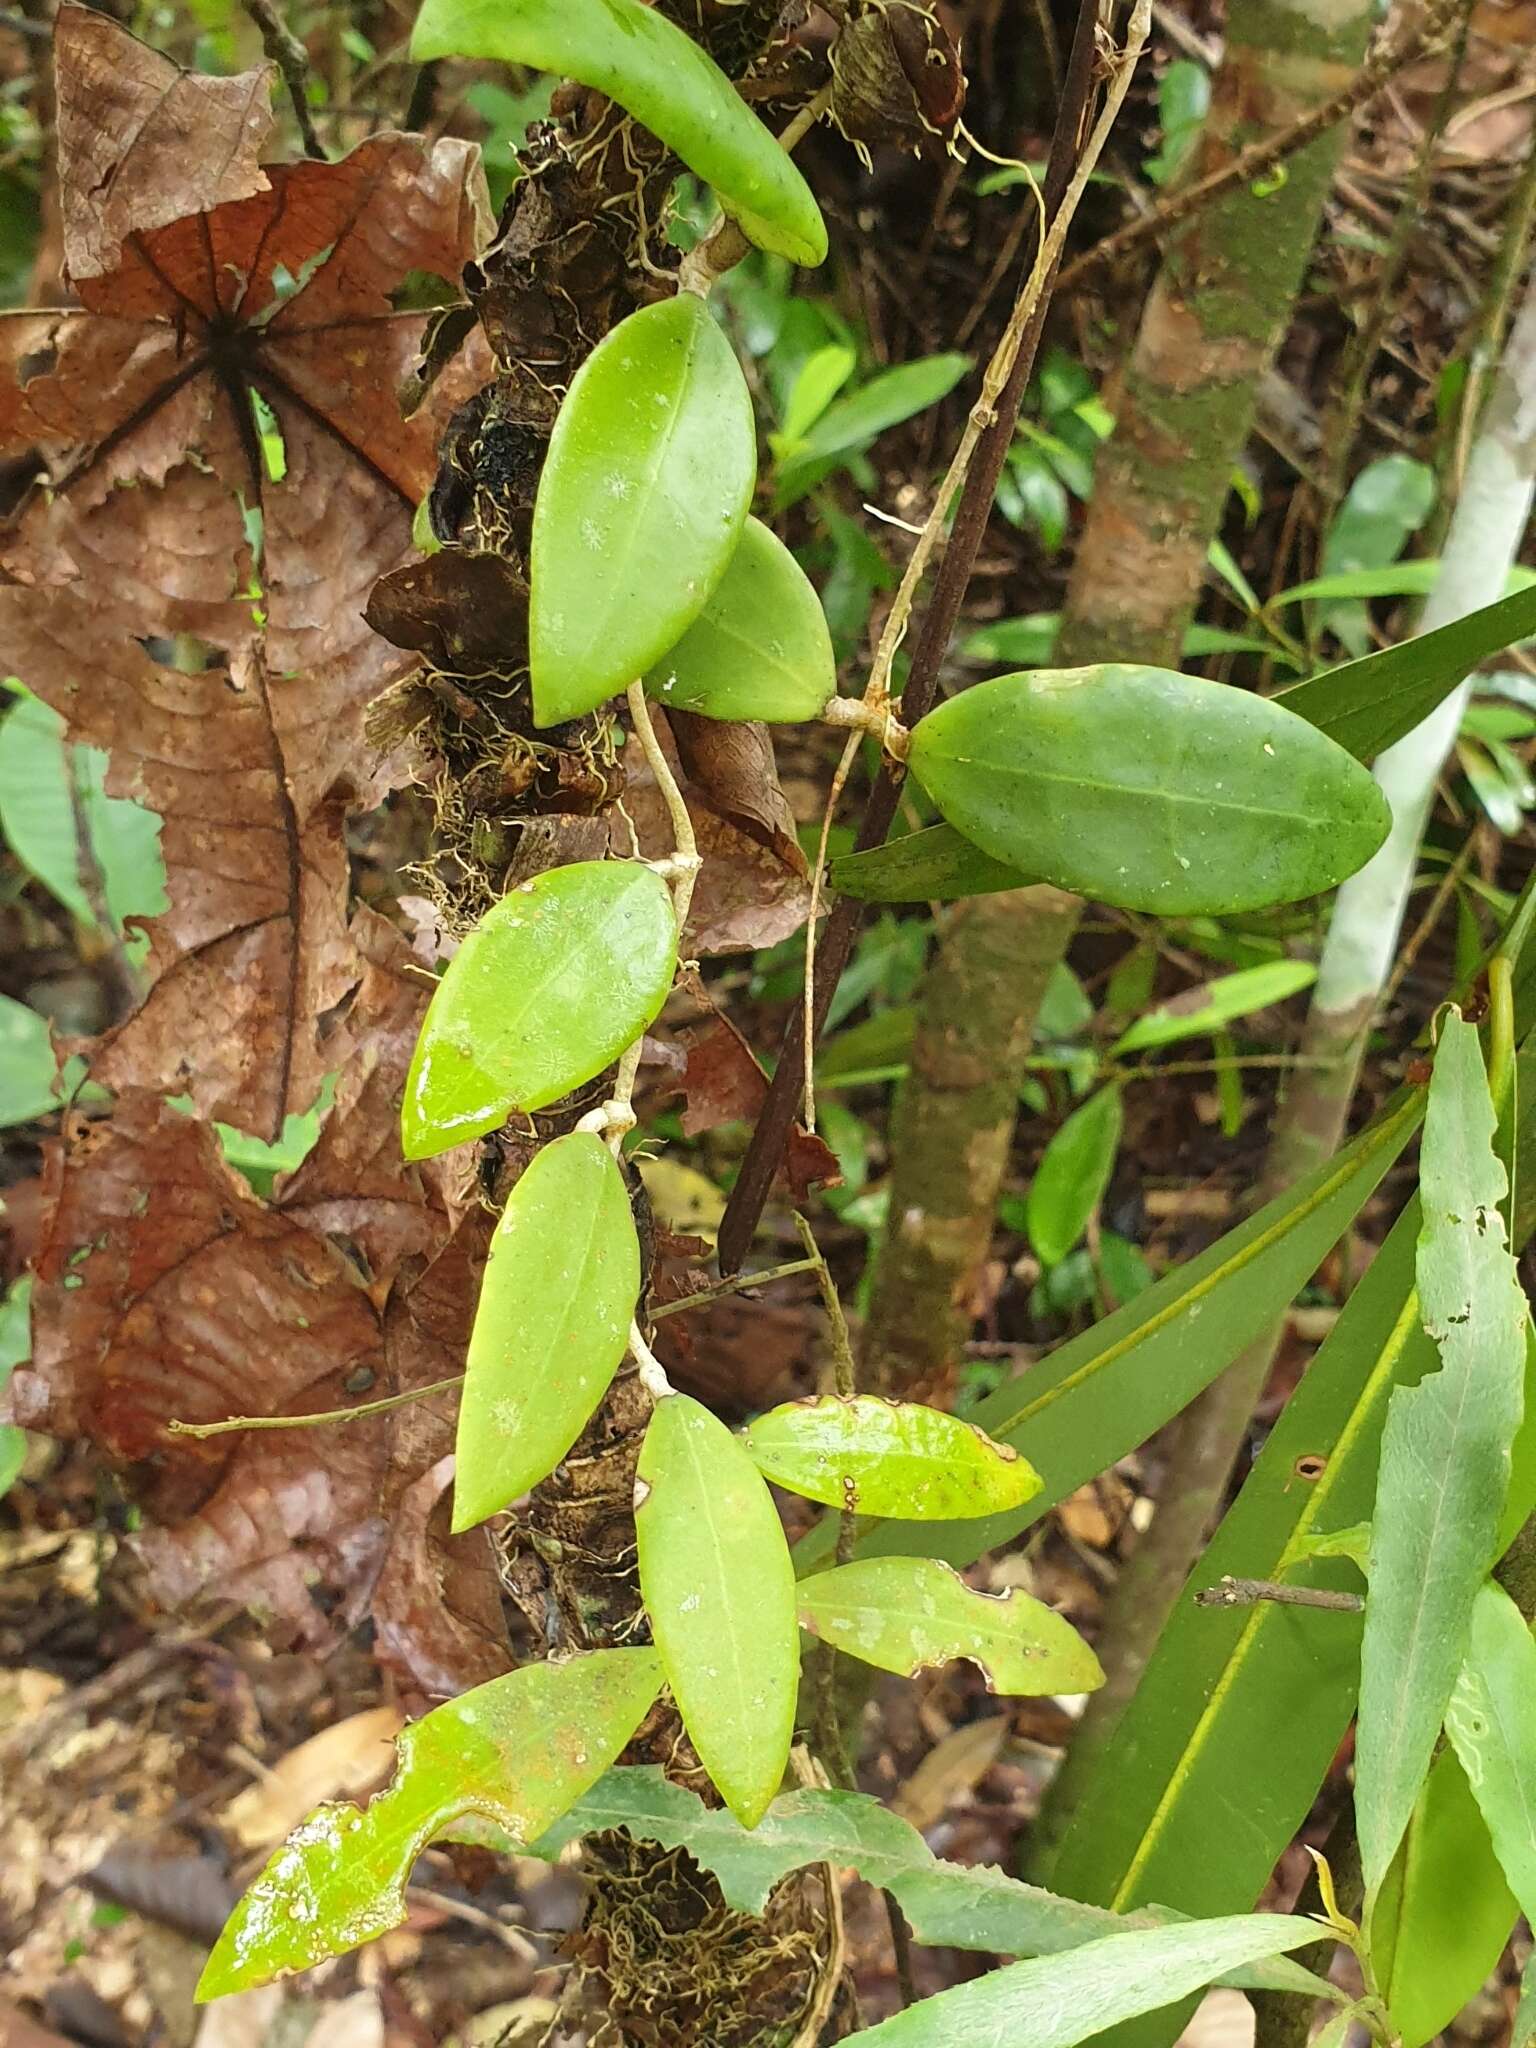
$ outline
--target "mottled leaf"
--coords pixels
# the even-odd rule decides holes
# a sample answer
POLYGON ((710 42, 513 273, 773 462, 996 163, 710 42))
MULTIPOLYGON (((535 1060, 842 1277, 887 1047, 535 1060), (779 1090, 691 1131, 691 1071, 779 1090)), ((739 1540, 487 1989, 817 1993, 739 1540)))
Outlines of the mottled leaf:
POLYGON ((756 476, 756 438, 750 394, 730 343, 699 297, 685 292, 633 313, 609 333, 581 366, 561 407, 540 479, 534 513, 531 565, 530 658, 535 718, 544 727, 586 713, 645 673, 688 631, 723 578, 742 534, 756 476))
POLYGON ((847 1654, 905 1677, 963 1656, 979 1666, 990 1690, 1005 1695, 1072 1694, 1097 1690, 1105 1676, 1091 1649, 1064 1618, 1015 1587, 998 1596, 971 1589, 951 1567, 933 1559, 887 1558, 857 1561, 801 1582, 798 1591, 800 1625, 847 1654))
POLYGON ((636 1530, 641 1588, 662 1666, 691 1740, 717 1788, 743 1826, 755 1826, 779 1788, 788 1760, 800 1672, 794 1577, 779 1516, 767 1487, 738 1440, 710 1411, 688 1396, 675 1394, 658 1401, 640 1453, 636 1493, 636 1530))
POLYGON ((614 99, 656 134, 714 191, 721 205, 759 246, 803 264, 820 264, 828 250, 825 225, 804 177, 706 53, 669 19, 633 0, 427 0, 417 17, 410 53, 419 63, 450 55, 489 58, 570 76, 614 99))
POLYGON ((493 1515, 554 1470, 590 1418, 623 1356, 640 1286, 640 1246, 618 1162, 600 1138, 591 1132, 575 1132, 542 1148, 515 1184, 492 1242, 471 1339, 459 1413, 453 1527, 460 1531, 493 1515))
POLYGON ((640 862, 585 862, 550 870, 515 888, 483 917, 460 946, 432 997, 406 1084, 402 1109, 402 1142, 407 1158, 422 1158, 497 1127, 513 1112, 543 1108, 597 1075, 642 1033, 662 1008, 676 966, 676 924, 667 887, 658 875, 640 862))
POLYGON ((1438 1346, 1442 1366, 1413 1388, 1393 1392, 1383 1435, 1362 1653, 1356 1764, 1357 1823, 1368 1890, 1380 1885, 1412 1812, 1464 1654, 1474 1597, 1489 1568, 1510 1475, 1510 1447, 1522 1415, 1527 1309, 1500 1212, 1508 1179, 1494 1149, 1495 1119, 1476 1029, 1451 1011, 1444 1021, 1431 1084, 1421 1160, 1422 1229, 1416 1266, 1424 1324, 1438 1346))
POLYGON ((624 1747, 654 1698, 660 1683, 660 1663, 649 1648, 591 1652, 567 1661, 530 1664, 437 1708, 398 1737, 399 1763, 392 1783, 363 1810, 346 1803, 321 1806, 287 1839, 236 1907, 202 1973, 197 1994, 203 2000, 246 1989, 352 1949, 405 1921, 405 1884, 416 1858, 429 1842, 466 1814, 482 1815, 519 1841, 535 1839, 596 1780, 624 1747))
POLYGON ((867 1514, 921 1520, 970 1517, 1017 1507, 1040 1490, 1040 1476, 1017 1451, 995 1442, 970 1423, 933 1408, 863 1395, 847 1399, 828 1394, 782 1405, 755 1419, 745 1434, 746 1449, 770 1479, 810 1499, 867 1514))
POLYGON ((830 633, 815 590, 783 542, 758 520, 749 519, 727 570, 692 626, 645 676, 647 690, 665 705, 717 719, 789 722, 814 719, 836 691, 836 667, 830 633))
POLYGON ((1333 885, 1363 865, 1384 839, 1390 819, 1385 801, 1364 767, 1306 723, 1245 691, 1159 669, 1107 663, 1093 668, 1025 673, 998 678, 957 695, 919 722, 912 735, 909 764, 949 821, 993 858, 1047 881, 1123 907, 1171 915, 1235 911, 1303 898, 1333 885))

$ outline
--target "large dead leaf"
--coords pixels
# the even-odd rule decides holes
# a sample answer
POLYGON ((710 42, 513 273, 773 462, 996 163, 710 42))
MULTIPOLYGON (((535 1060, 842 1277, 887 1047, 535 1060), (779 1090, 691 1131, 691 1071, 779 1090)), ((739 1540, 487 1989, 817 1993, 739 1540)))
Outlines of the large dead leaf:
POLYGON ((108 787, 148 802, 164 816, 172 907, 154 926, 146 1000, 104 1051, 102 1073, 112 1084, 190 1093, 200 1111, 269 1138, 315 1098, 327 1015, 361 971, 345 932, 344 803, 372 801, 399 776, 362 734, 363 708, 405 665, 361 617, 374 578, 409 557, 413 509, 432 481, 443 419, 481 374, 469 361, 447 375, 411 422, 401 419, 394 392, 418 353, 424 316, 395 312, 391 295, 421 270, 456 278, 487 226, 477 153, 465 144, 381 133, 338 162, 255 166, 251 120, 235 120, 238 95, 218 93, 199 123, 200 94, 237 84, 182 75, 113 24, 72 11, 58 47, 61 195, 81 245, 73 270, 80 307, 0 319, 0 453, 38 449, 45 473, 0 548, 0 561, 19 585, 0 594, 0 660, 112 755, 108 787), (146 172, 189 121, 200 138, 174 184, 180 217, 163 220, 164 198, 146 172), (120 240, 115 268, 91 271, 120 240), (102 71, 122 74, 116 91, 99 87, 102 71))

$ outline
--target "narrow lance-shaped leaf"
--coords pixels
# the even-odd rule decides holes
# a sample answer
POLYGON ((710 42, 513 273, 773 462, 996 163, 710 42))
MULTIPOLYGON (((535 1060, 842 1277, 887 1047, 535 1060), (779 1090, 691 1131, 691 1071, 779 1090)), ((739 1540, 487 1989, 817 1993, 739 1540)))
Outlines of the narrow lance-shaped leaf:
POLYGON ((1357 1823, 1368 1893, 1381 1883, 1413 1809, 1464 1654, 1473 1598, 1493 1559, 1493 1546, 1510 1478, 1510 1448, 1523 1408, 1526 1307, 1499 1208, 1508 1186, 1494 1148, 1495 1120, 1476 1029, 1450 1012, 1436 1055, 1420 1163, 1424 1223, 1416 1259, 1424 1322, 1440 1353, 1441 1369, 1392 1396, 1382 1442, 1361 1668, 1356 1774, 1357 1823))
POLYGON ((1251 1915, 1117 1934, 1061 1955, 1014 1964, 924 2000, 867 2031, 863 2038, 874 2048, 951 2048, 960 2041, 974 2048, 1072 2048, 1121 2022, 1172 2003, 1242 1964, 1295 1949, 1320 1938, 1317 1923, 1289 1916, 1251 1915))
POLYGON ((466 1814, 485 1816, 517 1841, 534 1841, 601 1776, 628 1741, 660 1689, 661 1669, 654 1650, 605 1651, 524 1667, 439 1707, 400 1734, 394 1780, 365 1809, 340 1802, 321 1806, 280 1847, 237 1905, 203 1971, 196 1996, 207 1999, 256 1986, 351 1950, 406 1920, 404 1884, 425 1846, 466 1814))
MULTIPOLYGON (((705 1808, 696 1793, 670 1782, 654 1765, 612 1768, 529 1852, 551 1860, 582 1835, 616 1828, 667 1848, 684 1847, 718 1878, 726 1903, 739 1912, 760 1914, 774 1886, 793 1871, 818 1862, 853 1868, 868 1882, 893 1892, 920 1943, 1010 1955, 1055 1955, 1114 1933, 1170 1924, 1181 1917, 1158 1908, 1123 1916, 1042 1891, 991 1865, 962 1865, 939 1859, 914 1827, 868 1794, 810 1788, 780 1794, 756 1829, 744 1830, 728 1810, 705 1808)), ((1244 1988, 1269 1988, 1327 1997, 1330 1988, 1297 1963, 1281 1958, 1240 1966, 1220 1981, 1244 1988)))
POLYGON ((707 1409, 689 1396, 672 1394, 658 1402, 641 1449, 636 1483, 636 1536, 641 1590, 663 1668, 690 1738, 720 1794, 745 1827, 755 1826, 778 1789, 788 1762, 798 1687, 799 1658, 794 1579, 781 1523, 768 1488, 737 1438, 707 1409))
POLYGON ((1489 1830, 1501 1866, 1522 1914, 1536 1918, 1536 1644, 1527 1621, 1503 1587, 1491 1581, 1480 1590, 1474 1603, 1467 1655, 1453 1691, 1445 1726, 1489 1830))
POLYGON ((1169 915, 1235 911, 1295 900, 1332 886, 1363 865, 1385 839, 1391 813, 1364 767, 1305 722, 1248 692, 1154 668, 1107 665, 999 677, 953 697, 918 723, 911 736, 909 765, 949 821, 993 858, 1047 881, 1123 907, 1169 915))
POLYGON ((722 720, 788 722, 814 719, 836 691, 836 666, 829 628, 813 585, 783 543, 760 521, 749 519, 730 564, 694 624, 645 676, 646 690, 662 704, 722 720))
POLYGON ((828 865, 828 881, 836 891, 862 901, 889 902, 949 901, 1025 887, 1035 878, 985 852, 948 823, 939 823, 868 849, 834 858, 828 865))
POLYGON ((1079 1241, 1102 1200, 1119 1148, 1123 1117, 1120 1089, 1113 1085, 1100 1089, 1073 1112, 1051 1139, 1037 1169, 1027 1197, 1026 1225, 1031 1245, 1045 1266, 1058 1265, 1079 1241))
POLYGON ((428 1008, 406 1083, 402 1112, 402 1142, 407 1158, 423 1158, 498 1127, 512 1112, 543 1108, 597 1075, 643 1032, 659 1011, 671 986, 676 963, 676 923, 669 892, 659 875, 639 862, 584 862, 548 871, 514 890, 480 920, 448 965, 428 1008))
POLYGON ((1012 1447, 999 1444, 965 1420, 923 1405, 897 1403, 875 1396, 839 1397, 830 1393, 784 1404, 758 1417, 747 1429, 744 1444, 754 1463, 776 1483, 823 1504, 874 1515, 929 1520, 1007 1511, 1040 1491, 1040 1476, 1012 1447))
POLYGON ((531 552, 530 667, 535 721, 545 727, 585 714, 641 676, 687 633, 725 573, 741 537, 756 477, 756 438, 750 395, 729 341, 696 294, 683 293, 633 313, 606 336, 578 371, 558 415, 535 501, 531 552))
POLYGON ((1215 979, 1145 1013, 1123 1033, 1111 1048, 1112 1056, 1149 1049, 1209 1033, 1310 986, 1316 978, 1316 968, 1310 962, 1283 960, 1269 962, 1215 979))
POLYGON ((1006 1695, 1074 1694, 1097 1690, 1105 1676, 1093 1651, 1063 1617, 1015 1587, 998 1596, 971 1589, 949 1566, 933 1559, 887 1558, 857 1561, 801 1582, 798 1595, 800 1624, 810 1632, 857 1659, 905 1676, 963 1657, 978 1665, 991 1691, 1006 1695))
POLYGON ((411 41, 412 60, 420 63, 452 55, 493 59, 569 76, 617 101, 671 148, 716 194, 722 206, 758 245, 801 264, 819 265, 828 251, 825 225, 805 179, 709 56, 675 24, 637 0, 424 0, 411 41))
POLYGON ((553 1471, 589 1420, 623 1357, 641 1283, 639 1245, 627 1193, 614 1155, 594 1132, 574 1132, 545 1145, 518 1179, 494 1235, 473 1327, 458 1418, 453 1503, 453 1529, 464 1530, 496 1513, 553 1471))

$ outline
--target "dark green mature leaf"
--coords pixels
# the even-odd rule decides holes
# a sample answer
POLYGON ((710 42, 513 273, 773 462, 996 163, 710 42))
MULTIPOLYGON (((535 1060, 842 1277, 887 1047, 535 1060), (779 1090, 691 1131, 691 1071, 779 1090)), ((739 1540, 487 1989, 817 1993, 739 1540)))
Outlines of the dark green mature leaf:
POLYGON ((727 570, 742 534, 756 477, 756 438, 750 394, 729 341, 696 294, 683 293, 634 312, 607 335, 578 371, 560 410, 537 490, 531 552, 530 667, 535 719, 544 727, 585 714, 641 676, 688 632, 727 570))
POLYGON ((278 1849, 233 1912, 198 1982, 197 1997, 204 2000, 247 1989, 339 1955, 401 1924, 406 1916, 404 1885, 421 1850, 469 1813, 486 1818, 520 1841, 536 1839, 598 1779, 626 1744, 660 1689, 661 1666, 654 1650, 639 1648, 588 1653, 566 1661, 536 1663, 489 1682, 434 1710, 398 1737, 398 1765, 391 1784, 363 1810, 346 1802, 321 1805, 278 1849))
POLYGON ((1120 1087, 1112 1084, 1098 1091, 1074 1111, 1051 1138, 1027 1194, 1026 1227, 1032 1248, 1047 1267, 1059 1264, 1078 1242, 1101 1201, 1119 1150, 1123 1118, 1120 1087))
POLYGON ((1462 1662, 1474 1596, 1489 1568, 1510 1478, 1510 1448, 1522 1414, 1527 1310, 1499 1207, 1508 1191, 1506 1173, 1494 1150, 1496 1120, 1476 1029, 1453 1012, 1443 1022, 1427 1110, 1420 1174, 1424 1222, 1416 1263, 1424 1323, 1439 1348, 1442 1366, 1411 1389, 1397 1389, 1389 1404, 1372 1529, 1370 1576, 1362 1651, 1356 1761, 1357 1826, 1368 1894, 1380 1885, 1408 1823, 1462 1662))
POLYGON ((1211 1983, 1236 1967, 1286 1952, 1319 1939, 1318 1923, 1289 1916, 1247 1915, 1116 1934, 1061 1955, 1013 1964, 926 1999, 867 2031, 863 2038, 874 2048, 950 2048, 962 2041, 970 2048, 1073 2048, 1125 2020, 1160 2009, 1211 1983))
MULTIPOLYGON (((928 1553, 962 1566, 1009 1539, 1076 1488, 1155 1433, 1282 1313, 1340 1238, 1416 1128, 1423 1107, 1422 1091, 1412 1091, 1340 1153, 1214 1245, 979 1404, 969 1418, 995 1438, 1021 1448, 1041 1473, 1045 1488, 1023 1509, 962 1522, 915 1525, 883 1523, 861 1534, 859 1555, 928 1553)), ((795 1560, 803 1573, 829 1561, 836 1530, 825 1522, 798 1543, 795 1560)), ((1368 1515, 1370 1497, 1349 1520, 1368 1515)))
POLYGON ((1445 1727, 1472 1787, 1505 1876, 1522 1913, 1536 1916, 1536 1640, 1515 1602, 1501 1586, 1490 1581, 1475 1599, 1467 1654, 1452 1695, 1445 1727))
MULTIPOLYGON (((1052 1955, 1128 1929, 1165 1925, 1178 1917, 1153 1909, 1126 1917, 1044 1892, 990 1865, 964 1866, 938 1859, 915 1828, 867 1794, 813 1788, 780 1794, 755 1830, 745 1830, 727 1810, 705 1808, 693 1792, 669 1782, 657 1766, 612 1768, 530 1851, 552 1861, 568 1843, 590 1833, 619 1829, 668 1849, 684 1847, 719 1880, 726 1903, 739 1912, 760 1914, 773 1887, 791 1872, 821 1861, 855 1869, 865 1881, 893 1891, 920 1943, 1008 1955, 1052 1955)), ((1222 1981, 1248 1988, 1268 1988, 1326 1995, 1322 1981, 1286 1959, 1239 1967, 1222 1981)))
POLYGON ((543 1108, 597 1075, 642 1033, 662 1008, 676 965, 676 922, 667 885, 641 862, 583 862, 548 871, 515 889, 481 919, 450 962, 430 1002, 407 1079, 402 1108, 402 1142, 406 1158, 424 1158, 500 1126, 511 1112, 543 1108))
POLYGON ((1122 664, 998 677, 952 698, 919 722, 911 736, 909 765, 949 821, 996 860, 1105 902, 1168 916, 1226 912, 1296 900, 1329 888, 1362 866, 1383 841, 1391 820, 1384 797, 1363 767, 1311 726, 1250 693, 1168 671, 1122 664))
POLYGON ((750 518, 725 574, 691 628, 645 676, 646 690, 662 704, 723 720, 789 722, 814 719, 836 691, 836 666, 830 633, 816 591, 785 545, 761 522, 750 518))
POLYGON ((615 1157, 597 1135, 575 1131, 543 1147, 518 1179, 494 1235, 473 1327, 458 1417, 452 1527, 458 1533, 499 1511, 552 1472, 587 1424, 624 1354, 641 1282, 639 1244, 627 1192, 615 1157))
POLYGON ((1536 633, 1536 588, 1519 591, 1436 630, 1310 678, 1281 693, 1274 701, 1312 723, 1361 761, 1369 760, 1412 730, 1484 660, 1536 633))
POLYGON ((1421 2048, 1447 2025, 1495 1971, 1518 1912, 1462 1766, 1453 1751, 1443 1749, 1430 1769, 1402 1842, 1368 1916, 1367 1929, 1374 1974, 1403 2048, 1421 2048))
POLYGON ((1105 1678, 1096 1656, 1070 1624, 1048 1607, 1014 1588, 995 1596, 972 1589, 947 1564, 931 1559, 882 1558, 859 1560, 800 1582, 798 1601, 800 1625, 852 1657, 904 1676, 964 1657, 978 1665, 991 1691, 1004 1695, 1074 1694, 1096 1690, 1105 1678))
POLYGON ((756 1465, 773 1481, 814 1501, 873 1515, 928 1520, 1003 1511, 1019 1506, 1040 1490, 1039 1474, 1011 1447, 998 1444, 966 1420, 919 1404, 896 1403, 874 1396, 839 1397, 828 1393, 784 1404, 758 1417, 745 1431, 745 1447, 756 1465))
POLYGON ((689 1396, 672 1394, 657 1402, 638 1462, 635 1520, 641 1590, 664 1672, 698 1756, 732 1812, 749 1829, 757 1824, 783 1780, 792 1738, 800 1668, 794 1578, 781 1523, 768 1489, 740 1442, 711 1412, 689 1396))
POLYGON ((410 44, 416 63, 455 55, 493 59, 569 76, 615 100, 659 137, 715 192, 722 206, 757 245, 802 264, 819 265, 828 251, 825 225, 804 177, 705 52, 677 26, 638 0, 424 0, 410 44))
POLYGON ((951 825, 942 822, 869 849, 835 858, 828 865, 828 879, 834 890, 860 900, 893 903, 953 900, 1028 886, 1032 878, 985 853, 951 825))

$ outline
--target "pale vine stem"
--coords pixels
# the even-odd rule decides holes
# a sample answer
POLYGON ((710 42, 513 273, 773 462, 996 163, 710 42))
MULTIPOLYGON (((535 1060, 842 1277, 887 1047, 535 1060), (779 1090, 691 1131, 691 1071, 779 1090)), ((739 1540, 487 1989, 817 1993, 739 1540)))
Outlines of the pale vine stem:
POLYGON ((1031 173, 1028 184, 1041 224, 1040 243, 1027 281, 1018 295, 1002 337, 987 366, 981 390, 904 571, 881 634, 862 700, 863 713, 828 706, 827 722, 856 725, 835 771, 824 813, 807 922, 802 1020, 804 1049, 803 1122, 814 1130, 815 976, 816 922, 832 817, 855 758, 862 732, 878 721, 882 734, 898 742, 888 749, 901 758, 906 740, 889 717, 890 680, 896 656, 906 636, 917 591, 945 531, 949 506, 964 486, 979 442, 992 423, 1045 285, 1054 273, 1089 180, 1107 144, 1151 29, 1151 0, 1136 0, 1121 47, 1111 60, 1099 116, 1076 161, 1061 204, 1047 226, 1043 197, 1031 173))

